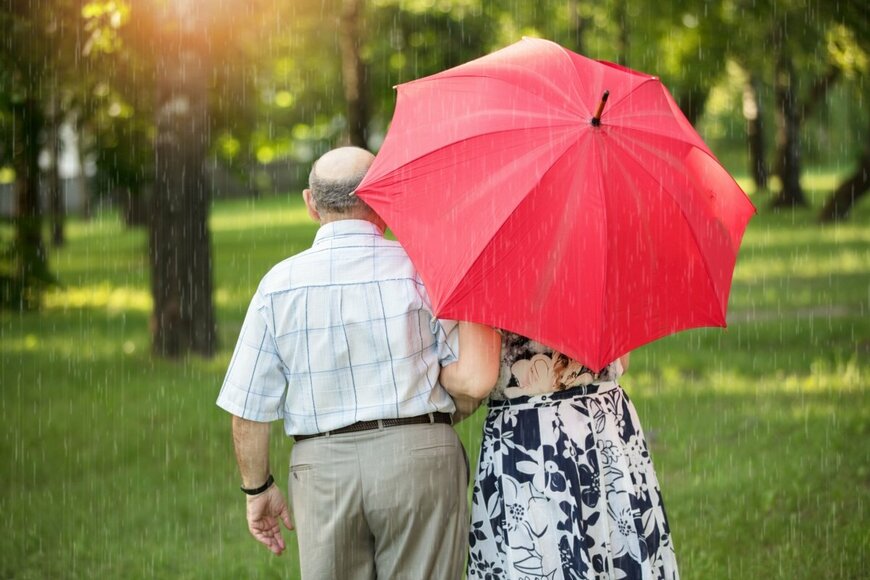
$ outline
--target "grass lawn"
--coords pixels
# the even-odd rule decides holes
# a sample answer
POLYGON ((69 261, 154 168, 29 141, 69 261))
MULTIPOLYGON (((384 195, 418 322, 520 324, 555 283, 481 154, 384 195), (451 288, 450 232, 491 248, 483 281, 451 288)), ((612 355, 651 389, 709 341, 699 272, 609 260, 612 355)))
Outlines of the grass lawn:
MULTIPOLYGON (((37 314, 0 314, 0 453, 4 462, 0 480, 0 578, 298 578, 295 540, 283 558, 274 558, 248 536, 231 444, 229 416, 213 405, 251 294, 270 265, 308 246, 315 232, 298 198, 286 197, 217 203, 212 214, 217 304, 222 349, 214 360, 160 361, 149 356, 148 316, 150 308, 144 231, 125 231, 114 214, 69 223, 67 247, 52 255, 52 266, 65 286, 49 295, 44 311, 37 314)), ((698 329, 638 349, 623 384, 637 406, 651 443, 684 579, 863 578, 868 574, 867 506, 870 501, 870 412, 866 384, 870 367, 870 204, 865 202, 845 226, 815 226, 814 210, 774 214, 764 211, 751 222, 735 274, 728 331, 698 329)), ((288 442, 275 427, 272 466, 285 489, 288 442)), ((484 414, 480 413, 457 427, 474 461, 484 414)), ((816 206, 833 179, 810 175, 816 206)))

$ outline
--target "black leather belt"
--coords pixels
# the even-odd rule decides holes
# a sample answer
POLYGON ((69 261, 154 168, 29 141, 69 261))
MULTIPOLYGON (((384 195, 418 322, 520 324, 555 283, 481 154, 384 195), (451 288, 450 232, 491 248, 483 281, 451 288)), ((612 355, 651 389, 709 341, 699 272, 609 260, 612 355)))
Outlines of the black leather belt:
POLYGON ((345 427, 328 432, 306 435, 294 435, 294 441, 300 441, 325 436, 336 435, 346 433, 358 432, 388 427, 418 424, 452 424, 452 415, 447 413, 437 412, 413 417, 388 419, 357 422, 345 427))

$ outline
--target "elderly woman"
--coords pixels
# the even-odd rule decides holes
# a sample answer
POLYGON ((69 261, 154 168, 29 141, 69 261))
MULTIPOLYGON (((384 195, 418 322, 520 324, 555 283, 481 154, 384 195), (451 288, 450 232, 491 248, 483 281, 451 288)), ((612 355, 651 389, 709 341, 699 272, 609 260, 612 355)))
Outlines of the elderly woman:
MULTIPOLYGON (((634 406, 617 382, 628 366, 628 354, 596 372, 538 342, 507 332, 501 333, 500 374, 491 392, 463 388, 461 381, 451 381, 450 366, 442 370, 442 381, 453 395, 473 399, 488 397, 488 413, 484 426, 482 448, 474 485, 467 575, 469 579, 677 579, 678 573, 669 528, 650 455, 634 406)), ((494 339, 479 327, 475 338, 460 335, 460 349, 476 344, 477 363, 486 370, 499 363, 497 349, 479 347, 494 339)))

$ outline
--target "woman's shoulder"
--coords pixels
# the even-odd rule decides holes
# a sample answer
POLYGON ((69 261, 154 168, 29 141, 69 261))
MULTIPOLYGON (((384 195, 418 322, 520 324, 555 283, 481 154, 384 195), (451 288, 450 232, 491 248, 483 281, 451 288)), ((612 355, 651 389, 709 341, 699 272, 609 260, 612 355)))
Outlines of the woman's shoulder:
POLYGON ((551 354, 554 352, 552 348, 534 340, 518 334, 506 331, 502 331, 502 362, 514 362, 522 358, 530 358, 537 354, 551 354))
POLYGON ((597 372, 537 341, 511 332, 502 332, 501 368, 498 381, 491 395, 492 399, 503 399, 557 392, 578 386, 617 380, 620 372, 618 360, 597 372))

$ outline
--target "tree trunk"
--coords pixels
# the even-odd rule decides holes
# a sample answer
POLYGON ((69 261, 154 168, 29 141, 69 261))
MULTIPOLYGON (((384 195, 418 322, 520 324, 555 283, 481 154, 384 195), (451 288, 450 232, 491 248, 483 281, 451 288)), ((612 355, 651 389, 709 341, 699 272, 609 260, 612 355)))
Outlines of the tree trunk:
POLYGON ((690 123, 695 126, 703 113, 709 92, 705 87, 697 86, 683 94, 678 103, 682 111, 690 123))
MULTIPOLYGON (((191 352, 204 356, 214 355, 217 337, 212 294, 212 265, 210 235, 207 222, 210 197, 205 174, 205 159, 208 140, 207 111, 207 72, 203 49, 193 43, 186 26, 182 33, 164 40, 163 57, 158 63, 155 159, 156 173, 151 205, 149 235, 151 279, 154 308, 152 319, 153 352, 162 356, 177 357, 191 352)), ((181 20, 190 15, 175 7, 181 20)))
POLYGON ((85 168, 85 144, 86 128, 81 118, 81 113, 76 113, 75 120, 73 126, 75 130, 76 140, 75 139, 76 152, 79 170, 76 180, 78 190, 82 198, 82 211, 84 219, 90 220, 93 214, 93 201, 85 168))
POLYGON ((743 105, 743 111, 747 124, 748 152, 749 156, 751 173, 755 182, 757 191, 765 191, 768 186, 768 170, 765 158, 764 112, 760 96, 761 82, 757 75, 751 74, 744 88, 743 105))
POLYGON ((788 55, 782 54, 777 62, 776 87, 778 127, 777 138, 777 171, 780 178, 782 188, 779 194, 772 202, 772 207, 803 207, 808 205, 800 182, 801 165, 800 148, 800 137, 801 119, 797 104, 796 86, 793 65, 788 55))
POLYGON ((128 227, 136 227, 147 226, 149 223, 148 216, 149 210, 148 200, 142 191, 133 191, 128 187, 121 187, 118 191, 124 214, 124 224, 128 227))
POLYGON ((360 50, 362 42, 361 31, 361 20, 364 9, 363 0, 343 0, 341 14, 340 43, 342 66, 342 77, 348 115, 348 131, 350 144, 366 149, 369 120, 369 107, 366 82, 367 78, 365 65, 361 57, 360 50))
POLYGON ((819 215, 819 222, 827 223, 846 219, 852 208, 859 198, 867 193, 870 188, 870 147, 865 147, 856 171, 849 177, 832 193, 819 215))
POLYGON ((16 301, 21 309, 34 309, 40 306, 42 289, 51 279, 48 268, 47 255, 42 236, 42 218, 39 195, 39 171, 40 135, 43 128, 44 120, 41 104, 30 95, 22 104, 16 107, 22 128, 20 141, 15 140, 13 157, 18 178, 17 189, 16 235, 15 240, 16 257, 15 286, 10 301, 16 301))
POLYGON ((61 247, 65 244, 64 227, 64 216, 65 212, 62 187, 59 169, 59 162, 61 153, 60 124, 60 116, 55 114, 51 124, 50 141, 52 162, 48 180, 48 196, 50 208, 51 226, 51 238, 53 247, 61 247))

